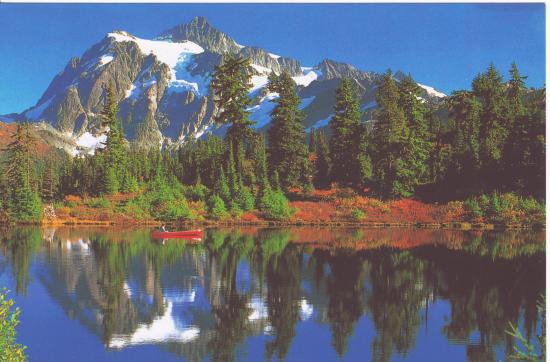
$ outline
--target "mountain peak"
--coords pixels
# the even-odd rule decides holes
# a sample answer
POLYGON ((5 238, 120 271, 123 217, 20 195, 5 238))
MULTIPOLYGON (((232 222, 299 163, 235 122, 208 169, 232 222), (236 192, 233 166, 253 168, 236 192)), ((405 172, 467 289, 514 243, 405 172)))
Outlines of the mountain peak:
POLYGON ((364 72, 360 70, 349 64, 335 61, 330 59, 324 59, 317 67, 323 74, 326 79, 339 78, 350 78, 358 80, 371 80, 376 75, 371 72, 364 72))
POLYGON ((232 38, 215 28, 208 22, 206 18, 200 16, 196 16, 188 23, 178 25, 161 33, 156 39, 169 40, 174 42, 191 41, 199 45, 208 51, 219 54, 226 53, 238 53, 241 48, 232 38))
POLYGON ((210 25, 206 18, 201 16, 195 16, 189 23, 189 25, 199 27, 210 26, 210 25))

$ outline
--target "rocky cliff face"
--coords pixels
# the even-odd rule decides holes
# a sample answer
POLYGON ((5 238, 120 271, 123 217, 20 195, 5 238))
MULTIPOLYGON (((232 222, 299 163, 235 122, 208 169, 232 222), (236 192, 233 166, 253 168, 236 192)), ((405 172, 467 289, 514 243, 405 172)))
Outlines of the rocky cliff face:
MULTIPOLYGON (((106 87, 113 84, 119 101, 120 115, 127 139, 137 147, 146 148, 180 144, 190 139, 201 137, 207 133, 223 134, 224 130, 213 123, 216 110, 209 92, 210 78, 215 66, 219 64, 223 54, 234 53, 251 59, 252 88, 249 93, 255 104, 249 110, 258 130, 265 130, 269 125, 273 101, 278 96, 265 90, 269 73, 289 72, 298 85, 306 118, 304 124, 307 129, 327 126, 333 111, 335 90, 343 76, 354 79, 357 83, 365 121, 369 119, 372 109, 376 108, 375 89, 381 74, 360 71, 351 65, 324 59, 318 66, 303 67, 298 60, 273 54, 261 48, 241 45, 227 35, 214 28, 203 18, 197 17, 187 24, 179 25, 163 32, 154 40, 141 39, 122 31, 112 31, 78 58, 72 58, 65 67, 53 80, 35 106, 19 114, 10 114, 0 118, 6 121, 34 121, 49 125, 64 138, 70 139, 72 144, 63 148, 70 149, 75 144, 80 146, 69 151, 74 154, 84 152, 91 153, 98 146, 102 136, 100 113, 103 105, 106 87)), ((424 85, 426 101, 436 101, 445 95, 424 85)))

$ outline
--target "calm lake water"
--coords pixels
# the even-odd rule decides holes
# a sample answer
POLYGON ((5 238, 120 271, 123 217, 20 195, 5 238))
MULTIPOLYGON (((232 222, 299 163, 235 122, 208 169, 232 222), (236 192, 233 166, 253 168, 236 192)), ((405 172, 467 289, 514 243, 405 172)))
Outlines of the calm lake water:
POLYGON ((541 316, 536 307, 539 296, 545 293, 544 232, 477 232, 388 229, 384 230, 299 228, 293 229, 209 229, 202 240, 152 240, 148 229, 60 228, 56 229, 18 228, 0 232, 0 286, 6 286, 22 311, 17 340, 29 347, 27 351, 31 361, 253 361, 274 360, 297 361, 504 361, 516 342, 505 333, 509 321, 520 325, 524 334, 534 341, 541 328, 541 316))

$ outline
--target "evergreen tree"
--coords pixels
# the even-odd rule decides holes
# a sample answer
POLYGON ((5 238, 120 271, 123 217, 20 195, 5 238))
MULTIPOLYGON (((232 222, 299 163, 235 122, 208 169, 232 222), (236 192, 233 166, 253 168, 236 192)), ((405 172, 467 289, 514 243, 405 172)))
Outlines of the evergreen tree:
POLYGON ((408 130, 408 136, 407 143, 405 147, 403 177, 401 181, 408 190, 414 191, 416 186, 428 180, 428 165, 427 161, 432 147, 428 130, 428 124, 426 119, 427 109, 425 105, 425 101, 420 97, 421 89, 409 74, 401 80, 398 87, 400 96, 399 101, 399 106, 404 112, 408 130))
POLYGON ((411 196, 413 190, 408 183, 409 175, 405 159, 408 138, 409 134, 406 117, 402 109, 399 105, 400 99, 399 90, 390 70, 383 77, 380 83, 376 97, 377 102, 380 107, 376 114, 376 122, 373 129, 371 142, 374 174, 372 188, 379 196, 391 198, 411 196))
POLYGON ((219 174, 217 181, 214 187, 214 193, 220 197, 228 204, 231 199, 231 191, 229 187, 225 173, 222 167, 220 167, 219 174))
POLYGON ((237 196, 239 185, 239 181, 238 176, 236 171, 234 153, 233 151, 234 149, 232 142, 229 143, 228 151, 227 166, 226 166, 229 185, 230 190, 233 197, 237 196))
POLYGON ((481 169, 481 162, 480 149, 481 145, 480 134, 480 118, 482 106, 476 97, 471 92, 463 91, 457 91, 452 94, 447 101, 449 109, 449 115, 453 124, 452 139, 452 162, 450 176, 450 180, 458 180, 460 175, 464 177, 460 182, 464 182, 474 184, 479 181, 479 173, 481 169))
POLYGON ((360 122, 361 115, 359 107, 359 102, 356 96, 353 81, 345 77, 337 90, 336 95, 335 113, 329 124, 332 132, 330 143, 330 157, 332 161, 331 176, 332 180, 343 185, 361 188, 367 183, 369 176, 370 160, 367 156, 365 129, 360 122))
POLYGON ((526 89, 524 81, 526 77, 521 76, 515 63, 513 63, 509 72, 511 77, 506 92, 506 96, 510 126, 509 134, 504 151, 504 164, 506 183, 513 189, 521 191, 526 187, 525 182, 526 168, 528 164, 531 151, 529 146, 532 141, 530 138, 530 117, 524 104, 524 100, 526 93, 526 89))
POLYGON ((17 220, 26 221, 39 221, 42 216, 42 204, 38 193, 35 186, 32 182, 35 178, 34 165, 35 167, 34 153, 34 146, 36 142, 31 133, 31 129, 29 123, 17 124, 16 131, 12 137, 12 141, 7 147, 7 158, 5 162, 4 173, 9 181, 8 186, 8 192, 10 212, 17 220))
POLYGON ((310 133, 308 149, 310 153, 317 153, 317 138, 318 140, 317 132, 316 128, 313 128, 312 126, 310 133))
POLYGON ((254 139, 253 147, 254 153, 252 157, 254 165, 256 179, 259 188, 269 187, 268 170, 267 162, 266 145, 265 138, 263 134, 258 134, 254 139))
POLYGON ((255 123, 249 119, 249 111, 247 111, 251 103, 248 93, 251 86, 250 80, 250 76, 247 69, 250 65, 249 59, 244 59, 233 55, 229 55, 224 57, 221 64, 215 68, 212 78, 211 89, 214 95, 214 101, 218 108, 219 112, 215 119, 219 124, 230 124, 226 134, 227 142, 233 144, 234 152, 249 138, 252 132, 251 126, 255 123))
POLYGON ((279 93, 279 98, 273 101, 278 102, 271 114, 272 120, 271 125, 268 131, 269 140, 268 157, 271 170, 279 174, 281 185, 285 190, 291 187, 296 187, 301 186, 308 182, 309 170, 308 150, 305 144, 305 131, 302 122, 304 118, 303 112, 299 108, 301 101, 300 97, 296 94, 296 85, 290 75, 285 71, 278 78, 272 77, 268 87, 270 91, 279 93))
POLYGON ((327 145, 325 133, 322 131, 316 133, 316 149, 317 149, 315 165, 315 170, 314 183, 315 187, 323 189, 330 186, 330 162, 328 145, 327 145))
POLYGON ((480 157, 483 174, 483 178, 486 182, 489 188, 493 188, 498 182, 503 151, 505 142, 508 136, 510 124, 506 112, 506 105, 505 90, 501 75, 496 70, 492 63, 486 72, 476 77, 472 84, 473 93, 479 100, 481 104, 480 125, 480 157))
POLYGON ((108 193, 116 193, 126 177, 128 163, 127 160, 127 151, 124 142, 124 136, 118 116, 118 104, 116 100, 116 95, 112 83, 106 90, 106 98, 104 107, 101 113, 103 121, 103 125, 109 128, 105 145, 104 152, 103 185, 110 188, 101 190, 108 193))
POLYGON ((55 167, 50 157, 46 162, 43 178, 42 185, 42 200, 47 203, 53 203, 54 200, 57 194, 56 190, 57 186, 54 173, 55 173, 55 167))

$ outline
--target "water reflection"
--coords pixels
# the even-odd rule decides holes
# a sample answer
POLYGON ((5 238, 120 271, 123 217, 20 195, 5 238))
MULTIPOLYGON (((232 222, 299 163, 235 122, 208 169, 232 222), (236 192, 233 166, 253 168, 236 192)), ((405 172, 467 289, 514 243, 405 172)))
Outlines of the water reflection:
MULTIPOLYGON (((107 351, 117 352, 132 347, 155 345, 189 361, 231 361, 245 359, 251 344, 261 344, 265 360, 301 360, 299 350, 315 349, 318 342, 314 334, 301 336, 301 346, 293 346, 301 325, 313 323, 311 328, 329 329, 334 356, 347 360, 388 361, 408 357, 416 347, 419 330, 424 329, 435 342, 435 335, 443 336, 446 344, 465 346, 456 356, 456 360, 493 361, 512 351, 514 341, 505 334, 508 321, 522 324, 529 339, 533 341, 539 322, 536 302, 545 285, 544 232, 466 232, 435 230, 335 230, 302 228, 293 230, 258 229, 209 230, 201 243, 179 240, 168 240, 162 243, 151 240, 149 230, 92 229, 49 229, 18 228, 0 233, 3 258, 0 271, 11 270, 17 294, 27 295, 31 273, 45 287, 50 299, 36 303, 57 303, 69 319, 74 319, 100 339, 107 351), (441 322, 440 330, 430 326, 430 311, 442 302, 448 307, 449 313, 441 322), (373 338, 363 336, 353 341, 362 347, 350 349, 351 338, 365 318, 371 323, 373 338)), ((431 350, 419 351, 428 356, 431 350)))

